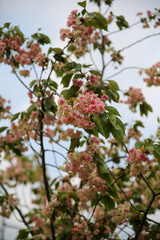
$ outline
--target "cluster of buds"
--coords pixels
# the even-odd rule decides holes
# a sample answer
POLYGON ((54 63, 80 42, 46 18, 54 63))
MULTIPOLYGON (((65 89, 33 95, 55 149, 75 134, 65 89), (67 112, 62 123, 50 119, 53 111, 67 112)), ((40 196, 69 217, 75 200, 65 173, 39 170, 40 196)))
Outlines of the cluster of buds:
POLYGON ((142 27, 145 28, 149 28, 151 24, 149 23, 154 22, 154 28, 156 28, 160 26, 159 11, 158 9, 155 9, 155 12, 151 12, 150 10, 147 10, 146 15, 145 17, 142 17, 143 13, 142 12, 138 12, 137 15, 137 16, 141 16, 141 19, 140 19, 142 23, 142 27))

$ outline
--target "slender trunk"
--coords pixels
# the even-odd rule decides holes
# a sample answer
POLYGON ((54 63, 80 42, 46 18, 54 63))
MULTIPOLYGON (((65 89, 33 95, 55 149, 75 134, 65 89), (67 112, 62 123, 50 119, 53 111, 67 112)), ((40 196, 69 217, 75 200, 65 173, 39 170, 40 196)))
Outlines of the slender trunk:
MULTIPOLYGON (((51 200, 50 192, 49 187, 46 171, 45 158, 44 140, 43 137, 43 121, 45 109, 44 104, 42 99, 41 106, 42 109, 39 120, 40 124, 40 138, 41 154, 42 165, 43 177, 44 183, 47 199, 49 203, 51 200)), ((51 230, 52 240, 53 240, 57 239, 55 237, 55 232, 53 222, 54 217, 52 217, 51 220, 51 225, 50 223, 51 230)))

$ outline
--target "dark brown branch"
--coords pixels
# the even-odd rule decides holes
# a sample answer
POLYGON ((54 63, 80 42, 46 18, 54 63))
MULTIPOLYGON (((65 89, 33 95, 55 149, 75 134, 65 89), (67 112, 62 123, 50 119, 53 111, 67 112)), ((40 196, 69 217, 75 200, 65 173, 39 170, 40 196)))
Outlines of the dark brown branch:
POLYGON ((100 197, 97 201, 95 205, 91 216, 89 220, 89 223, 91 221, 92 217, 93 217, 98 204, 103 197, 104 196, 100 196, 100 197))
POLYGON ((153 202, 154 202, 155 198, 155 195, 153 195, 152 198, 149 203, 144 213, 144 215, 142 219, 141 223, 137 232, 136 233, 134 240, 138 240, 139 235, 141 232, 144 224, 146 220, 147 215, 151 207, 153 202))
MULTIPOLYGON (((47 199, 49 203, 51 200, 50 194, 50 190, 49 186, 46 172, 45 157, 45 153, 43 137, 43 121, 45 109, 43 101, 43 98, 41 102, 41 107, 43 111, 44 112, 41 112, 39 117, 40 131, 40 141, 41 151, 42 167, 43 177, 45 188, 47 199)), ((53 222, 52 220, 50 225, 51 229, 52 240, 53 240, 57 239, 55 237, 55 232, 53 222)))
POLYGON ((126 169, 124 169, 122 174, 114 180, 114 182, 110 185, 113 186, 123 175, 124 177, 124 175, 126 171, 130 166, 129 164, 126 169))
POLYGON ((146 184, 152 193, 154 196, 155 194, 155 192, 154 191, 147 180, 145 178, 141 172, 140 175, 141 176, 143 180, 146 184))
MULTIPOLYGON (((144 214, 144 211, 140 209, 139 209, 135 206, 134 205, 130 200, 124 191, 119 184, 118 181, 116 183, 118 187, 125 197, 132 207, 139 212, 143 212, 144 214)), ((108 170, 111 175, 112 176, 115 181, 116 179, 110 170, 108 170)))

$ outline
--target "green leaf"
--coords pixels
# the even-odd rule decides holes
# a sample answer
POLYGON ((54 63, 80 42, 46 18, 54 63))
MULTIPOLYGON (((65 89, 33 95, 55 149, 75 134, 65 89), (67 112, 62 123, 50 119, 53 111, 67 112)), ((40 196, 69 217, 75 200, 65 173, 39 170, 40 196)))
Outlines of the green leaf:
POLYGON ((48 36, 41 33, 36 33, 32 35, 31 35, 33 39, 38 40, 36 41, 42 45, 51 43, 50 38, 48 36))
POLYGON ((47 100, 46 98, 44 102, 46 110, 48 110, 54 113, 56 113, 57 109, 57 105, 56 105, 55 101, 49 98, 47 98, 47 100))
POLYGON ((33 92, 37 93, 39 89, 38 85, 36 84, 35 83, 33 90, 33 92))
POLYGON ((87 17, 88 23, 88 24, 91 28, 92 26, 99 29, 103 29, 107 31, 108 30, 107 25, 107 20, 101 13, 97 12, 90 12, 92 13, 88 13, 88 19, 87 17))
POLYGON ((0 133, 1 133, 7 129, 9 127, 0 127, 0 133))
POLYGON ((38 110, 37 109, 37 107, 36 109, 35 104, 33 104, 27 109, 27 113, 30 115, 32 111, 38 110))
POLYGON ((122 121, 118 118, 116 116, 116 124, 119 125, 125 135, 125 126, 122 121))
POLYGON ((109 102, 111 102, 112 99, 114 102, 119 102, 119 95, 117 91, 113 89, 110 88, 113 88, 109 85, 108 87, 104 87, 104 89, 109 98, 109 102))
POLYGON ((109 137, 111 126, 110 121, 108 119, 107 114, 105 111, 104 113, 99 115, 99 117, 101 120, 101 124, 103 129, 104 135, 106 139, 109 137))
POLYGON ((140 112, 141 116, 145 115, 148 116, 148 111, 152 112, 153 111, 151 106, 147 103, 145 101, 141 103, 140 106, 140 112))
POLYGON ((107 186, 111 187, 110 186, 111 182, 110 174, 109 176, 108 168, 103 159, 96 153, 94 155, 95 160, 96 158, 96 163, 99 176, 100 177, 106 181, 107 186))
POLYGON ((48 51, 48 55, 49 54, 52 52, 57 53, 55 54, 59 54, 63 53, 63 50, 60 48, 52 48, 50 47, 48 51))
POLYGON ((108 195, 107 195, 103 196, 103 198, 101 200, 101 201, 105 206, 106 209, 110 211, 111 210, 115 208, 115 201, 108 195))
POLYGON ((12 23, 7 22, 3 24, 5 25, 3 27, 5 28, 9 28, 11 24, 12 23))
POLYGON ((143 142, 136 142, 135 145, 136 150, 137 149, 141 148, 144 144, 143 142))
POLYGON ((128 23, 125 19, 124 16, 120 15, 122 16, 117 16, 117 20, 116 23, 120 30, 122 30, 123 27, 128 28, 129 27, 128 23))
POLYGON ((29 233, 28 230, 24 229, 20 229, 19 232, 18 236, 17 236, 16 240, 22 240, 23 238, 23 240, 27 239, 29 233))
POLYGON ((58 177, 56 178, 54 178, 50 184, 50 186, 51 188, 56 181, 57 181, 58 177))
POLYGON ((73 75, 73 73, 69 73, 65 75, 62 79, 61 84, 63 84, 64 87, 68 87, 70 83, 70 81, 73 75))
POLYGON ((57 89, 58 88, 58 84, 54 81, 50 79, 49 82, 49 83, 53 88, 57 89))
POLYGON ((73 68, 72 62, 66 64, 62 67, 62 71, 64 71, 64 72, 72 70, 73 68))
POLYGON ((114 114, 110 113, 107 114, 110 121, 110 122, 113 126, 114 127, 116 128, 116 116, 114 114))
POLYGON ((14 114, 11 120, 11 122, 12 122, 19 117, 20 113, 21 112, 14 114))
POLYGON ((92 74, 100 76, 102 76, 102 75, 99 71, 93 70, 88 71, 92 74))
POLYGON ((110 106, 106 106, 105 109, 109 111, 111 113, 116 115, 121 116, 117 109, 114 107, 110 106))
POLYGON ((144 126, 142 122, 138 120, 134 122, 136 123, 133 125, 133 129, 134 129, 136 133, 138 130, 137 128, 140 127, 144 128, 144 126))
POLYGON ((153 147, 154 150, 153 151, 154 157, 157 158, 157 159, 160 164, 160 145, 156 144, 154 144, 153 147))
POLYGON ((115 90, 119 90, 119 87, 116 81, 112 80, 107 80, 112 88, 115 90))
POLYGON ((76 51, 76 45, 73 44, 71 45, 67 48, 68 51, 73 52, 75 49, 76 51))
POLYGON ((78 5, 84 8, 86 8, 86 1, 82 1, 84 2, 78 2, 78 5))
POLYGON ((70 146, 69 151, 73 152, 75 148, 80 146, 80 138, 73 138, 72 140, 71 138, 71 142, 70 146))
POLYGON ((68 225, 64 228, 66 229, 64 229, 58 233, 57 238, 56 236, 56 240, 70 240, 72 235, 71 236, 71 231, 70 230, 72 226, 70 225, 68 225))
POLYGON ((108 188, 108 192, 114 199, 119 200, 119 198, 116 187, 113 185, 113 186, 108 188))
POLYGON ((78 79, 83 77, 82 74, 75 74, 73 77, 73 79, 78 79))
POLYGON ((79 89, 79 87, 77 86, 71 85, 73 86, 69 89, 65 90, 64 89, 61 93, 66 100, 68 100, 72 97, 75 97, 77 93, 77 92, 79 89))
POLYGON ((15 33, 16 31, 16 36, 17 34, 20 38, 21 36, 21 38, 24 43, 24 34, 23 34, 18 26, 15 26, 14 29, 15 33))
POLYGON ((37 81, 38 80, 34 80, 32 81, 31 81, 29 85, 30 87, 31 89, 32 87, 37 81))
POLYGON ((101 118, 100 120, 99 116, 95 115, 94 118, 95 125, 97 130, 104 136, 105 135, 102 125, 101 118))
POLYGON ((74 69, 78 71, 81 70, 81 64, 78 63, 78 65, 76 62, 72 62, 72 65, 74 69))
POLYGON ((123 143, 124 133, 121 127, 117 125, 116 128, 113 126, 111 128, 111 132, 113 136, 118 142, 122 143, 122 141, 123 143))

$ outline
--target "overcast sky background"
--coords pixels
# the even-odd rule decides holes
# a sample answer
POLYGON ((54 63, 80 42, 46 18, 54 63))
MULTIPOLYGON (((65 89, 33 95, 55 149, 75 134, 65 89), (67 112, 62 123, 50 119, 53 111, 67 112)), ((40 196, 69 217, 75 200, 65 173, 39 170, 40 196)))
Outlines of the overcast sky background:
MULTIPOLYGON (((0 0, 0 27, 6 22, 10 22, 14 25, 18 25, 27 37, 36 32, 38 28, 41 28, 43 33, 48 35, 52 42, 52 47, 62 47, 66 45, 59 39, 59 29, 66 27, 66 22, 68 14, 74 9, 82 9, 77 4, 78 0, 8 0, 0 0)), ((143 121, 145 122, 146 129, 143 133, 147 136, 155 132, 157 124, 157 115, 160 116, 159 105, 159 88, 151 87, 153 88, 147 88, 141 77, 139 75, 137 70, 131 70, 123 72, 112 79, 117 80, 121 89, 127 90, 129 86, 142 87, 146 101, 152 105, 154 109, 154 111, 149 118, 143 117, 143 121)), ((159 61, 160 43, 160 36, 151 38, 123 52, 125 59, 124 63, 121 68, 130 66, 149 67, 159 61)), ((3 97, 11 100, 13 107, 13 112, 17 112, 26 109, 28 101, 26 91, 23 86, 21 86, 16 78, 10 73, 10 69, 8 66, 0 65, 0 91, 3 97)), ((136 12, 145 12, 150 9, 153 10, 160 7, 160 0, 115 0, 111 9, 116 15, 124 15, 129 23, 130 24, 137 22, 138 18, 136 16, 136 12)), ((150 30, 143 30, 139 25, 130 30, 126 30, 112 36, 112 40, 115 42, 116 49, 120 49, 125 46, 129 45, 129 44, 146 36, 159 31, 158 29, 150 30)), ((124 123, 131 119, 138 119, 138 115, 128 114, 128 108, 123 105, 120 109, 120 113, 122 114, 124 123)), ((5 231, 5 240, 14 240, 14 231, 5 231)), ((112 75, 115 71, 111 63, 111 65, 105 73, 105 77, 112 75)), ((90 11, 94 10, 92 4, 88 4, 88 10, 90 11)), ((95 57, 97 65, 99 65, 99 56, 95 57)))

